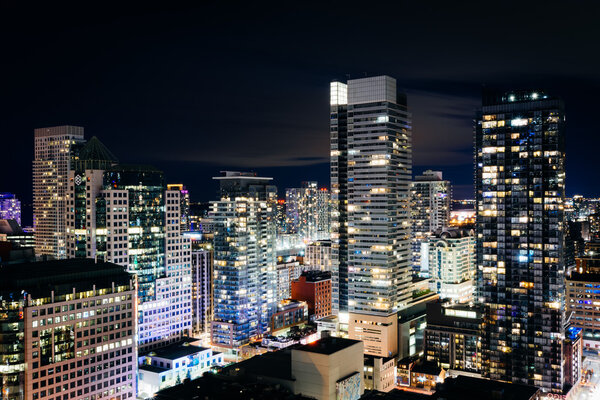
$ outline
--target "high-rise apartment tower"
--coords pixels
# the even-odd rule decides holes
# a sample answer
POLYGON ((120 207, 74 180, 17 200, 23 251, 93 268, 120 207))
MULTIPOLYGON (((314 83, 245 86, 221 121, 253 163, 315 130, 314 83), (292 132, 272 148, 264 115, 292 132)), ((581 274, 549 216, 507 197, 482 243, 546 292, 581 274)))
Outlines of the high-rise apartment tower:
POLYGON ((515 91, 506 93, 490 93, 484 95, 482 108, 477 112, 475 130, 475 182, 477 206, 477 233, 478 301, 485 305, 485 328, 483 352, 484 374, 493 379, 538 386, 547 391, 561 392, 563 388, 563 346, 565 315, 564 250, 564 229, 563 210, 565 175, 564 129, 565 119, 563 101, 540 91, 515 91))
POLYGON ((417 274, 426 275, 426 273, 421 272, 421 246, 432 233, 437 230, 448 226, 450 220, 451 188, 449 181, 443 180, 443 176, 441 171, 436 171, 426 170, 422 175, 416 176, 411 185, 412 243, 412 252, 413 272, 417 274))

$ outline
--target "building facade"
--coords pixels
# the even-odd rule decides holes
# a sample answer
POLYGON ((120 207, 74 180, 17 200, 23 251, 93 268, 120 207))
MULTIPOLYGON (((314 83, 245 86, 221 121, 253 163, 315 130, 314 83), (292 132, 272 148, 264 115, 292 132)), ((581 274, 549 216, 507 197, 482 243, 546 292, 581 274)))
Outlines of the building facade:
POLYGON ((33 234, 29 232, 25 232, 19 225, 16 220, 10 220, 0 219, 0 241, 4 241, 14 243, 12 244, 17 244, 21 247, 34 248, 35 246, 35 238, 33 234))
POLYGON ((184 342, 172 344, 145 355, 139 358, 139 370, 138 379, 139 383, 138 398, 153 398, 153 395, 160 390, 179 385, 187 379, 192 380, 199 378, 205 373, 223 364, 223 357, 221 353, 215 352, 211 349, 195 345, 189 342, 184 342))
POLYGON ((563 102, 542 92, 526 91, 484 94, 483 107, 477 112, 475 131, 475 182, 477 206, 477 233, 478 301, 486 305, 483 361, 485 377, 539 387, 546 391, 563 392, 563 372, 562 339, 564 335, 564 271, 564 218, 563 211, 565 171, 564 132, 565 117, 563 102))
POLYGON ((278 302, 277 306, 271 317, 270 330, 271 334, 277 334, 277 332, 290 327, 304 324, 308 322, 309 315, 308 314, 308 304, 304 301, 299 301, 290 299, 286 299, 278 302))
POLYGON ((80 151, 79 156, 68 176, 68 187, 66 191, 66 248, 68 258, 92 258, 122 265, 137 276, 138 292, 138 335, 140 351, 147 351, 178 340, 192 329, 191 293, 191 251, 189 239, 183 237, 180 230, 180 190, 166 190, 163 173, 153 167, 134 165, 118 165, 113 154, 94 136, 80 151))
POLYGON ((421 271, 421 246, 433 232, 448 226, 450 220, 451 202, 451 186, 449 181, 443 179, 442 171, 438 171, 426 170, 421 176, 416 176, 411 185, 412 246, 412 252, 413 272, 424 276, 428 276, 426 272, 421 271))
POLYGON ((275 217, 276 187, 270 184, 272 178, 257 177, 256 174, 227 171, 223 176, 215 178, 220 181, 220 199, 212 203, 211 217, 215 223, 214 242, 214 319, 211 326, 211 340, 213 345, 234 350, 249 342, 253 338, 268 331, 270 319, 276 305, 276 290, 277 286, 275 240, 276 227, 275 217))
POLYGON ((291 286, 293 281, 299 277, 302 273, 304 266, 300 257, 286 257, 285 260, 282 256, 281 261, 278 257, 277 268, 277 277, 276 300, 279 301, 291 298, 291 286))
POLYGON ((11 193, 0 193, 0 219, 9 220, 15 220, 21 226, 21 202, 17 199, 15 195, 11 193))
POLYGON ((476 264, 475 263, 475 247, 476 241, 473 229, 455 228, 447 228, 433 232, 423 245, 422 265, 430 277, 430 289, 438 293, 442 299, 448 299, 458 303, 474 302, 476 264))
POLYGON ((307 269, 314 269, 324 271, 332 271, 332 246, 330 240, 323 240, 319 241, 314 241, 306 246, 304 262, 307 269))
POLYGON ((84 140, 84 128, 75 126, 59 126, 46 128, 35 129, 34 134, 33 189, 33 221, 36 244, 35 249, 36 255, 59 259, 66 258, 65 218, 67 185, 68 173, 71 168, 72 163, 77 157, 77 148, 84 140))
POLYGON ((213 254, 211 250, 192 250, 192 322, 193 332, 197 334, 210 333, 210 325, 212 320, 213 310, 213 254))
POLYGON ((427 361, 434 361, 446 369, 469 372, 478 374, 482 372, 482 326, 483 321, 481 309, 477 307, 462 305, 452 305, 448 303, 434 302, 427 305, 427 326, 425 332, 425 357, 427 361))
POLYGON ((328 316, 332 314, 331 281, 331 272, 314 270, 312 271, 305 271, 296 279, 291 282, 291 298, 295 300, 305 301, 308 305, 308 312, 311 320, 317 320, 328 316))
POLYGON ((186 187, 182 184, 168 184, 167 187, 168 190, 178 190, 180 193, 180 232, 186 232, 192 230, 191 217, 191 205, 189 192, 186 187))
POLYGON ((600 352, 600 273, 582 273, 574 272, 565 278, 566 290, 566 307, 567 315, 570 315, 570 323, 572 327, 581 329, 581 334, 583 338, 583 345, 586 350, 594 352, 600 352))
POLYGON ((285 202, 286 210, 287 233, 298 233, 304 240, 309 241, 329 239, 329 207, 330 199, 329 192, 324 188, 319 189, 317 182, 312 181, 302 182, 301 188, 290 188, 286 189, 286 198, 285 202))
MULTIPOLYGON (((409 288, 411 277, 410 252, 410 185, 412 170, 411 117, 407 110, 406 97, 397 91, 395 79, 385 76, 351 80, 346 83, 332 82, 330 100, 331 124, 332 244, 333 274, 334 278, 333 289, 334 302, 336 311, 378 316, 385 318, 406 305, 411 295, 409 288)), ((363 315, 349 320, 366 320, 363 315)))
POLYGON ((136 322, 135 314, 136 302, 135 277, 125 272, 123 267, 109 263, 96 263, 92 260, 79 259, 75 260, 59 260, 4 266, 0 285, 2 314, 0 318, 2 346, 2 398, 14 400, 19 399, 34 400, 47 398, 108 399, 123 399, 136 398, 137 347, 135 342, 136 322))

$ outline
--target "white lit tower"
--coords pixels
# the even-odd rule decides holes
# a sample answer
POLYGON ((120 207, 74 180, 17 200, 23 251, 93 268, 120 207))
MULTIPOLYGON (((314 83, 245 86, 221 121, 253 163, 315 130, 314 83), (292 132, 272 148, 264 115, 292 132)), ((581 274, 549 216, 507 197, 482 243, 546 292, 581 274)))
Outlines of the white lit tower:
POLYGON ((349 311, 349 336, 359 338, 360 326, 352 327, 353 321, 370 321, 374 324, 391 324, 389 331, 379 333, 390 338, 383 340, 378 348, 369 349, 369 343, 365 345, 366 353, 387 356, 395 351, 384 343, 397 343, 397 337, 392 338, 397 321, 396 311, 405 307, 411 298, 410 203, 410 186, 412 170, 411 117, 407 110, 405 95, 397 91, 396 80, 386 75, 368 78, 350 80, 346 83, 331 82, 331 175, 333 211, 332 218, 332 250, 335 306, 338 312, 349 311))
POLYGON ((46 128, 35 129, 34 134, 33 189, 33 221, 35 233, 35 252, 37 256, 43 256, 60 259, 66 257, 65 239, 65 213, 66 207, 65 198, 67 187, 67 176, 73 161, 77 157, 76 150, 79 145, 84 142, 84 127, 66 125, 46 128))

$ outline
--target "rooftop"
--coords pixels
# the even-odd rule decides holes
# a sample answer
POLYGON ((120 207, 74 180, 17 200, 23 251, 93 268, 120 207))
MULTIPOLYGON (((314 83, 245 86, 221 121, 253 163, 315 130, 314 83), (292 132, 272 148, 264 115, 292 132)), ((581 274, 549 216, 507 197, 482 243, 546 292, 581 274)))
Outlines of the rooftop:
POLYGON ((464 376, 457 376, 459 377, 446 379, 444 384, 442 385, 441 392, 437 398, 442 398, 450 400, 469 399, 488 399, 492 398, 498 400, 529 400, 534 398, 538 392, 538 388, 531 386, 503 382, 464 376))
POLYGON ((107 171, 126 172, 154 172, 161 173, 163 172, 154 167, 149 165, 137 164, 119 164, 107 169, 107 171))
POLYGON ((274 179, 271 177, 259 177, 253 172, 229 171, 221 171, 222 175, 217 177, 213 177, 214 180, 236 180, 240 179, 249 180, 256 180, 269 181, 274 179))
POLYGON ((291 366, 291 352, 289 348, 273 352, 268 352, 229 366, 223 369, 222 374, 230 376, 239 376, 250 375, 267 377, 292 381, 291 366))
POLYGON ((121 265, 105 262, 97 262, 93 259, 76 258, 72 259, 32 262, 4 265, 0 266, 0 274, 2 278, 0 282, 0 293, 11 296, 13 295, 21 297, 23 291, 35 297, 49 297, 52 290, 57 295, 72 293, 74 287, 79 292, 91 290, 94 286, 98 288, 111 287, 113 282, 118 285, 129 285, 132 277, 121 265))
POLYGON ((331 272, 327 271, 313 270, 306 270, 301 273, 301 277, 305 277, 307 282, 316 282, 326 280, 330 280, 332 277, 331 272))
POLYGON ((366 391, 364 395, 359 400, 434 400, 435 398, 428 394, 425 394, 408 391, 403 391, 398 389, 394 389, 388 392, 372 391, 366 391))
POLYGON ((473 229, 454 227, 444 227, 446 228, 439 229, 433 233, 433 236, 437 238, 448 239, 455 239, 467 237, 473 237, 475 234, 473 229))
POLYGON ((421 362, 414 365, 411 371, 413 373, 420 373, 428 375, 439 375, 443 369, 437 365, 437 363, 425 361, 421 362))
POLYGON ((31 235, 24 232, 20 225, 18 224, 16 220, 12 219, 6 220, 8 219, 0 219, 0 232, 1 234, 12 235, 31 235))
POLYGON ((139 366, 138 370, 146 371, 159 374, 165 372, 170 370, 168 369, 159 367, 151 365, 144 365, 146 364, 139 366))
POLYGON ((79 154, 79 160, 90 160, 103 161, 118 162, 118 160, 114 154, 94 135, 85 145, 81 150, 79 154))
POLYGON ((365 355, 364 358, 364 365, 367 366, 374 366, 374 364, 375 358, 380 359, 382 359, 383 365, 396 357, 381 357, 369 355, 365 355))
POLYGON ((263 383, 247 382, 241 382, 217 375, 209 374, 205 374, 203 377, 189 381, 185 381, 181 384, 173 387, 161 390, 155 395, 154 399, 159 400, 217 400, 226 399, 249 400, 310 400, 310 398, 300 395, 294 395, 288 390, 278 385, 271 385, 263 383))
POLYGON ((299 347, 293 350, 302 351, 330 355, 345 349, 361 342, 361 341, 343 338, 335 337, 326 337, 309 344, 304 345, 299 347))
POLYGON ((596 273, 582 273, 574 272, 570 274, 572 275, 566 277, 565 279, 568 281, 589 282, 599 282, 600 284, 600 274, 596 273))
POLYGON ((277 310, 279 311, 283 310, 287 310, 299 307, 303 307, 307 305, 308 304, 304 301, 297 300, 291 299, 283 299, 285 300, 280 300, 277 305, 277 310))
POLYGON ((191 356, 203 351, 210 350, 204 347, 192 345, 187 341, 175 343, 168 346, 156 349, 146 355, 150 356, 157 357, 170 360, 173 360, 188 356, 191 356))

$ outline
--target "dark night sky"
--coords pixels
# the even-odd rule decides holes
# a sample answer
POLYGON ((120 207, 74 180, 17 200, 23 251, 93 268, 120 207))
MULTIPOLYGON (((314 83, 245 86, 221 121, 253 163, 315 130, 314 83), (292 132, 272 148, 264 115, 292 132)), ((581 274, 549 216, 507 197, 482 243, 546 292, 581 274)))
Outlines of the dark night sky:
MULTIPOLYGON (((64 124, 84 125, 87 138, 96 135, 124 162, 150 163, 164 170, 169 182, 185 182, 194 200, 205 201, 214 198, 215 186, 210 178, 223 169, 243 168, 274 176, 280 190, 312 179, 328 185, 329 123, 328 90, 331 79, 381 74, 393 76, 407 93, 413 117, 414 173, 429 167, 442 169, 455 186, 455 198, 472 197, 472 119, 484 84, 490 87, 541 88, 564 97, 567 108, 567 194, 598 195, 599 177, 595 166, 600 140, 597 128, 600 86, 600 31, 598 3, 578 1, 502 2, 398 2, 394 7, 362 2, 363 8, 350 8, 347 2, 323 2, 319 5, 296 4, 263 9, 249 3, 211 2, 191 8, 170 2, 168 8, 118 7, 83 8, 84 1, 68 6, 53 2, 43 7, 16 1, 4 1, 0 7, 1 58, 0 125, 2 164, 0 191, 14 191, 26 202, 31 202, 31 166, 34 128, 64 124)), ((25 209, 24 223, 30 223, 30 209, 25 209)))

